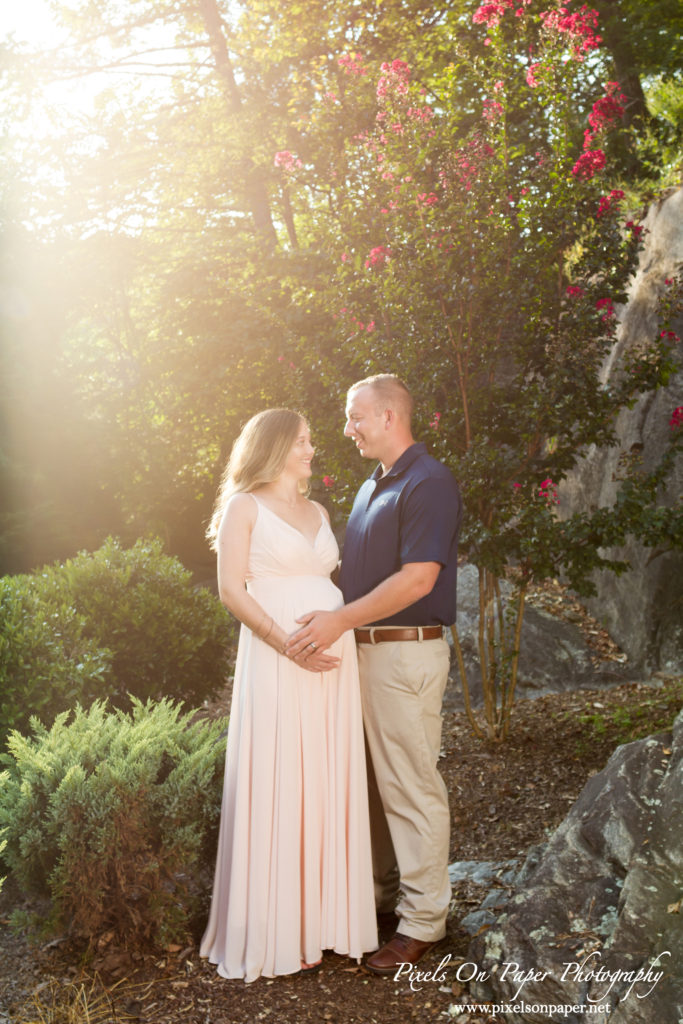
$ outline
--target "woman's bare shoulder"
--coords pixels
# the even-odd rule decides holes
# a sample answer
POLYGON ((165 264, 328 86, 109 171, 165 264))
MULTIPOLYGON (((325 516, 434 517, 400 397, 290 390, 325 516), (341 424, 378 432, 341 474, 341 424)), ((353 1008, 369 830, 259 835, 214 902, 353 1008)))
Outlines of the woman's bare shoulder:
POLYGON ((258 512, 257 501, 250 492, 239 492, 230 496, 226 503, 221 522, 220 530, 227 525, 228 527, 245 526, 253 526, 258 512))

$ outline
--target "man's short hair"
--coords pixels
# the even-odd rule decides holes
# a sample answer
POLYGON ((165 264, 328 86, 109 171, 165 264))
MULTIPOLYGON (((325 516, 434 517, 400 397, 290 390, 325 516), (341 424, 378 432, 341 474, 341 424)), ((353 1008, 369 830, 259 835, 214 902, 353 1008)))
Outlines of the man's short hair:
POLYGON ((385 407, 390 407, 396 410, 409 425, 413 409, 413 399, 406 384, 395 374, 383 373, 370 376, 353 384, 349 389, 349 395, 363 387, 370 386, 377 397, 378 403, 385 407))

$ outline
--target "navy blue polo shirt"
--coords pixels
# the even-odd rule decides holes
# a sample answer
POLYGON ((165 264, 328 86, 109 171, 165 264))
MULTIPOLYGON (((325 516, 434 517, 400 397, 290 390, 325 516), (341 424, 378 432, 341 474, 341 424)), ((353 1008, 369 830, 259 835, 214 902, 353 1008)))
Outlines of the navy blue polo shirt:
POLYGON ((347 526, 339 582, 346 604, 360 598, 408 562, 439 562, 442 567, 434 587, 428 595, 401 611, 372 625, 451 625, 456 617, 457 544, 462 516, 462 504, 458 486, 449 469, 428 454, 425 444, 415 443, 405 451, 386 475, 382 477, 381 464, 358 491, 347 526))

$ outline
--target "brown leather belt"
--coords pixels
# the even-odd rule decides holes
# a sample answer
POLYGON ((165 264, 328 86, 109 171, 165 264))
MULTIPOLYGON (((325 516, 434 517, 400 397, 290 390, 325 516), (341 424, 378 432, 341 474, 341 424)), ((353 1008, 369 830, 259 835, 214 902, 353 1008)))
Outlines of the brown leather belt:
POLYGON ((360 643, 373 644, 383 642, 429 640, 443 637, 443 626, 433 626, 417 627, 379 627, 363 628, 354 630, 356 641, 360 643))

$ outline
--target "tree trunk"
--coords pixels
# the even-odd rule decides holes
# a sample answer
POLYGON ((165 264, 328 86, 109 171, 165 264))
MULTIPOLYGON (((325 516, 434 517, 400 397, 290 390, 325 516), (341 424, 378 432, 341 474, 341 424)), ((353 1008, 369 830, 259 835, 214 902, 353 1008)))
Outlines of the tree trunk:
POLYGON ((628 32, 625 27, 623 11, 612 0, 595 0, 595 7, 600 14, 599 29, 606 46, 613 57, 616 75, 621 91, 628 98, 624 118, 625 123, 628 127, 635 122, 647 120, 649 116, 636 58, 628 32))
MULTIPOLYGON (((199 8, 208 36, 217 71, 224 85, 228 114, 233 116, 239 113, 242 107, 242 100, 234 74, 221 19, 216 0, 198 0, 199 8)), ((248 157, 245 162, 245 192, 255 228, 272 249, 277 243, 277 236, 273 224, 264 171, 248 157)))

